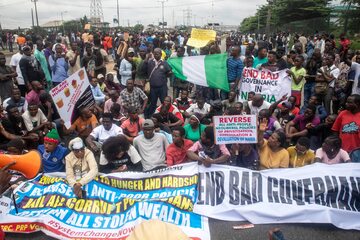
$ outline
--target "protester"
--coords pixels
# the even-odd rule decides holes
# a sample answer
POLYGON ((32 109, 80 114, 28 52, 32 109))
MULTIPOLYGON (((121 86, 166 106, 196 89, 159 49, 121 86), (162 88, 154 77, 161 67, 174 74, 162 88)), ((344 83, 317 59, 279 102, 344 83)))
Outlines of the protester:
POLYGON ((9 97, 10 97, 10 94, 13 87, 13 80, 16 76, 17 78, 17 73, 9 66, 6 65, 6 59, 4 54, 0 52, 0 97, 2 101, 3 101, 9 97))
POLYGON ((98 167, 93 154, 90 150, 86 148, 83 142, 80 138, 75 138, 69 142, 69 148, 71 152, 65 157, 66 167, 66 179, 68 183, 73 189, 74 194, 79 198, 86 198, 86 191, 82 188, 97 176, 98 172, 98 167))
POLYGON ((292 146, 287 149, 287 150, 289 154, 289 167, 295 168, 298 167, 302 167, 306 165, 312 164, 314 162, 315 156, 314 152, 310 149, 310 141, 308 138, 304 137, 300 137, 297 141, 296 146, 292 146))
POLYGON ((350 162, 351 161, 349 155, 346 151, 341 148, 342 142, 340 138, 336 136, 331 136, 327 138, 326 138, 322 146, 322 148, 319 148, 316 152, 315 161, 324 163, 329 164, 334 164, 346 162, 350 162))

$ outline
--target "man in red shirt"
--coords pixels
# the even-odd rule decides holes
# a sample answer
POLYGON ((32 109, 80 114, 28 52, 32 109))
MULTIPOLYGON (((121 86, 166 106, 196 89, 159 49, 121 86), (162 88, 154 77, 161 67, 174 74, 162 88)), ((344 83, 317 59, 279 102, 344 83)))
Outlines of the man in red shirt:
POLYGON ((183 127, 179 126, 175 127, 174 126, 172 133, 173 143, 169 145, 167 149, 166 150, 166 157, 167 165, 170 166, 179 164, 184 163, 187 161, 187 150, 193 145, 193 141, 184 138, 185 134, 185 131, 183 127))
POLYGON ((355 149, 360 147, 360 95, 354 94, 347 98, 346 105, 346 110, 342 111, 339 115, 335 121, 333 125, 332 130, 338 133, 342 141, 342 148, 349 153, 355 149))

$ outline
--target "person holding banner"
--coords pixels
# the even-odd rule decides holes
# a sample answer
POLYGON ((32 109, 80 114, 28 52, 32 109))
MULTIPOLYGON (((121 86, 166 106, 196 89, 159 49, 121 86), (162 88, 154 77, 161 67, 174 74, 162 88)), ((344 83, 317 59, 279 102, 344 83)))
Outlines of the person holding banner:
POLYGON ((281 131, 276 131, 272 134, 268 140, 264 139, 264 132, 266 131, 268 122, 267 119, 261 119, 259 123, 258 134, 258 144, 260 159, 260 170, 266 169, 277 168, 289 168, 289 154, 285 148, 286 142, 286 135, 281 131))
POLYGON ((214 127, 208 126, 201 135, 201 139, 195 143, 192 147, 187 150, 187 156, 190 160, 194 161, 198 161, 199 164, 204 164, 205 167, 211 167, 211 164, 216 164, 223 163, 227 162, 230 156, 230 153, 224 144, 219 145, 215 144, 214 127))
POLYGON ((86 198, 86 192, 81 188, 95 178, 98 174, 98 169, 96 161, 94 155, 90 150, 86 148, 81 138, 77 137, 69 142, 69 149, 72 151, 65 157, 66 167, 66 178, 70 186, 72 186, 75 194, 78 198, 86 198))

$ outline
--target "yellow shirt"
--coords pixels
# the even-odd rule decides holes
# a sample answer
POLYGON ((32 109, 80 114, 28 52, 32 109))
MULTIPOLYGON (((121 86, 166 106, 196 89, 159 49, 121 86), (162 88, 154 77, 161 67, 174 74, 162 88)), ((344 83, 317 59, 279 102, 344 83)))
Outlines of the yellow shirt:
POLYGON ((261 170, 265 169, 280 168, 288 168, 289 166, 289 155, 286 149, 283 149, 279 151, 275 152, 272 151, 268 145, 268 141, 264 139, 264 141, 263 145, 259 148, 260 162, 260 168, 261 170))
POLYGON ((294 78, 292 78, 292 84, 291 89, 295 91, 301 91, 305 83, 305 78, 306 72, 305 68, 296 69, 296 67, 292 67, 291 70, 294 74, 296 79, 297 77, 298 79, 301 75, 302 76, 302 80, 298 83, 300 84, 296 84, 294 78))
POLYGON ((289 154, 289 167, 295 168, 298 167, 302 167, 313 163, 315 158, 315 155, 313 151, 309 150, 303 155, 298 155, 295 149, 295 146, 291 146, 293 147, 289 147, 287 150, 289 154))

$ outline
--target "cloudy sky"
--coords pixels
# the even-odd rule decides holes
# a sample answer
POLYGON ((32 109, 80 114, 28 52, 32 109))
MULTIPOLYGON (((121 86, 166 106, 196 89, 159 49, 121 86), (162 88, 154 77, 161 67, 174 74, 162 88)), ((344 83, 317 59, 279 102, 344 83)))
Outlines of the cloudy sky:
MULTIPOLYGON (((178 24, 187 23, 187 18, 184 18, 184 10, 190 9, 191 13, 191 24, 201 25, 211 21, 212 11, 212 0, 168 0, 165 4, 165 20, 171 26, 178 24)), ((63 12, 63 17, 65 21, 82 17, 85 15, 90 16, 90 4, 91 0, 38 0, 37 4, 39 21, 40 25, 52 20, 61 20, 61 12, 63 12)), ((133 0, 129 1, 119 0, 120 10, 120 25, 127 25, 129 20, 130 26, 139 22, 145 25, 156 23, 161 20, 161 3, 156 0, 133 0)), ((214 0, 214 21, 225 24, 234 25, 239 25, 243 18, 247 17, 254 14, 259 5, 265 4, 267 0, 214 0)), ((29 0, 0 0, 0 21, 3 28, 31 27, 31 9, 35 4, 29 0)), ((105 21, 112 23, 112 19, 116 17, 116 4, 117 0, 101 0, 102 4, 105 21)))

